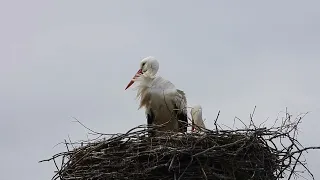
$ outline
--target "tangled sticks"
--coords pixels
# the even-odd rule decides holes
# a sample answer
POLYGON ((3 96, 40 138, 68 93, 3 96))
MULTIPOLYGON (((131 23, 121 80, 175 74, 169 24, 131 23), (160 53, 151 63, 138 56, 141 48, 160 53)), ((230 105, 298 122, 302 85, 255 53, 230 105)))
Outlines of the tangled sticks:
MULTIPOLYGON (((82 142, 81 146, 69 151, 60 153, 45 161, 54 161, 58 171, 53 179, 71 180, 82 179, 120 179, 137 180, 142 179, 146 180, 161 179, 188 179, 192 180, 203 179, 224 179, 237 180, 260 179, 264 180, 285 178, 290 179, 294 176, 301 176, 295 172, 298 165, 306 169, 313 178, 311 173, 300 159, 302 153, 309 149, 319 149, 320 147, 313 147, 303 148, 296 139, 297 126, 301 121, 301 117, 297 118, 294 122, 290 122, 290 116, 288 116, 279 127, 265 128, 258 128, 251 124, 248 128, 233 130, 222 130, 221 128, 213 130, 202 129, 204 133, 194 133, 180 134, 166 133, 160 137, 154 137, 150 138, 146 136, 147 130, 145 126, 139 126, 124 134, 113 135, 107 139, 103 139, 108 135, 94 132, 99 138, 88 142, 82 142), (55 160, 60 157, 63 160, 60 169, 55 160)), ((64 142, 67 146, 71 143, 64 142)))

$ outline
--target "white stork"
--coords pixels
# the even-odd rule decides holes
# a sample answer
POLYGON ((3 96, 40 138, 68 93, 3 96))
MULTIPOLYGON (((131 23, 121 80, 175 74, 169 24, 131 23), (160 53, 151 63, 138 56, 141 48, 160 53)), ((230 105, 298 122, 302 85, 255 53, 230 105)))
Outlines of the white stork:
POLYGON ((202 107, 199 105, 195 105, 197 106, 193 106, 191 110, 192 127, 192 132, 196 131, 195 130, 199 132, 201 129, 202 128, 206 128, 204 122, 202 118, 202 107))
MULTIPOLYGON (((137 93, 137 97, 140 97, 140 105, 138 109, 144 106, 146 110, 147 124, 150 125, 156 125, 159 131, 187 132, 187 107, 186 109, 187 102, 186 97, 184 92, 178 89, 169 81, 159 76, 156 76, 159 68, 159 64, 157 60, 153 57, 150 56, 143 59, 140 64, 140 68, 133 78, 129 83, 125 89, 128 89, 134 82, 138 82, 139 84, 137 87, 138 91, 137 93)), ((151 135, 155 135, 152 132, 151 135)))

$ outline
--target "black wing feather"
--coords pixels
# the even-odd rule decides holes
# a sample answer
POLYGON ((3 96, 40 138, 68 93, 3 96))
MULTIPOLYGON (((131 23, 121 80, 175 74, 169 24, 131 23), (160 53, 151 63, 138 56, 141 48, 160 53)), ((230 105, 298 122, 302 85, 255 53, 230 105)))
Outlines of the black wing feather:
POLYGON ((154 136, 154 132, 150 126, 152 126, 155 118, 155 116, 151 108, 146 112, 147 118, 147 124, 149 127, 148 126, 148 131, 149 137, 152 136, 154 136))
MULTIPOLYGON (((182 132, 187 132, 188 120, 187 113, 186 109, 181 109, 181 107, 179 108, 176 103, 172 103, 175 104, 175 109, 180 109, 176 111, 176 116, 178 120, 179 126, 179 131, 182 132)), ((177 89, 177 91, 181 96, 182 99, 181 100, 183 104, 187 104, 186 93, 185 95, 184 91, 177 89)))

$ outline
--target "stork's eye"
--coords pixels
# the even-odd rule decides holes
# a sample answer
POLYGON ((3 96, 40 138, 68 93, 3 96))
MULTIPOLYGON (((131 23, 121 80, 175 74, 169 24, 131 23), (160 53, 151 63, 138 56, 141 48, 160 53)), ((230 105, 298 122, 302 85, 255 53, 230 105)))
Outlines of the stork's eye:
POLYGON ((142 67, 147 63, 144 62, 140 65, 142 65, 142 67))

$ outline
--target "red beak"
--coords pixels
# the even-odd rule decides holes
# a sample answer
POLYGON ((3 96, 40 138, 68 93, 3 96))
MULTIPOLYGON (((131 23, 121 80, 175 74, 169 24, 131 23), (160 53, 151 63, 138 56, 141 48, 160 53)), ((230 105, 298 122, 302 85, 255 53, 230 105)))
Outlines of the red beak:
POLYGON ((142 74, 142 69, 139 69, 138 71, 134 76, 131 81, 130 81, 125 89, 125 90, 129 88, 134 82, 133 79, 134 79, 138 76, 142 74))

